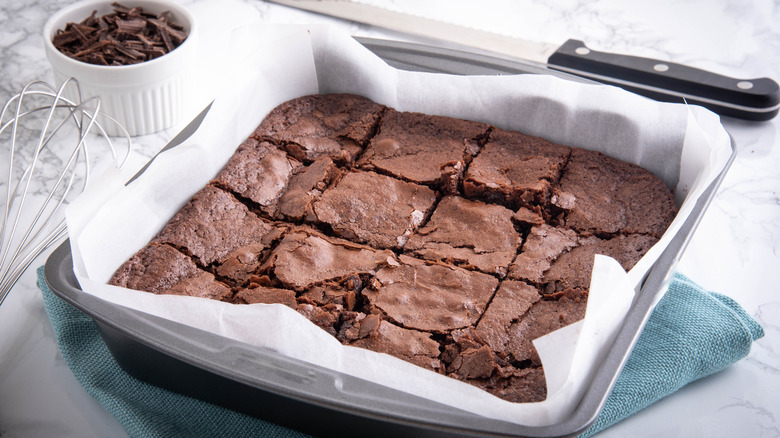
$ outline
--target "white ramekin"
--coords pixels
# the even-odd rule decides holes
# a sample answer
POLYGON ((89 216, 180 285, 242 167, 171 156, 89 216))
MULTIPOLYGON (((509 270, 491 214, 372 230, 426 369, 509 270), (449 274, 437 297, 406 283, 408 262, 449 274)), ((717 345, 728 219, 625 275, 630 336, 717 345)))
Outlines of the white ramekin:
MULTIPOLYGON (((158 58, 137 64, 122 66, 101 66, 75 60, 57 50, 51 41, 58 29, 64 29, 68 22, 81 22, 94 11, 100 16, 113 12, 110 0, 86 0, 67 6, 56 13, 44 24, 43 35, 46 54, 52 66, 55 82, 59 85, 71 77, 78 80, 84 98, 99 96, 101 103, 101 113, 113 117, 133 136, 153 133, 167 128, 178 122, 194 99, 196 54, 198 43, 198 27, 193 14, 181 5, 174 2, 161 0, 125 0, 120 3, 128 7, 142 7, 145 11, 158 14, 164 11, 171 11, 171 21, 183 27, 188 36, 182 44, 172 51, 158 58)), ((113 123, 99 118, 102 125, 110 135, 119 135, 123 132, 113 123)), ((71 86, 68 92, 75 93, 75 88, 71 86)), ((76 95, 70 95, 70 99, 77 99, 76 95)))

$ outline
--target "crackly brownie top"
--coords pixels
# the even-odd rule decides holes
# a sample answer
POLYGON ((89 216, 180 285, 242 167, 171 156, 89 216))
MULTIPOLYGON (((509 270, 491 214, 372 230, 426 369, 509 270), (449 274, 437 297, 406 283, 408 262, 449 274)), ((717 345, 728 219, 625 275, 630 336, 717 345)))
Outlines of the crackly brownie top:
POLYGON ((677 212, 672 195, 660 181, 642 168, 596 153, 471 121, 397 111, 356 96, 336 94, 301 97, 277 106, 242 145, 215 179, 188 202, 152 241, 117 270, 110 283, 151 292, 203 296, 238 304, 280 304, 288 307, 344 344, 386 353, 438 373, 468 382, 510 402, 532 402, 546 399, 545 373, 531 341, 584 317, 595 253, 612 256, 628 271, 658 239, 677 212))
POLYGON ((248 245, 267 241, 269 237, 277 234, 278 229, 268 222, 258 217, 243 204, 237 200, 231 194, 211 186, 207 186, 192 197, 152 241, 159 243, 168 243, 193 256, 204 266, 220 260, 238 248, 248 245))
POLYGON ((483 272, 502 276, 506 274, 507 268, 514 258, 521 240, 520 234, 515 230, 512 220, 513 212, 503 206, 468 200, 461 197, 447 196, 440 201, 432 216, 425 226, 412 235, 404 248, 406 252, 425 259, 446 261, 458 265, 470 266, 483 272))
POLYGON ((388 318, 404 327, 433 332, 443 332, 468 326, 476 322, 485 309, 498 283, 497 279, 493 276, 448 265, 434 263, 430 264, 407 256, 400 256, 400 264, 384 267, 375 274, 380 286, 375 290, 364 290, 363 293, 372 305, 382 311, 388 318))
POLYGON ((486 124, 441 116, 435 116, 418 113, 388 110, 382 118, 377 135, 372 140, 357 163, 363 167, 376 170, 405 180, 437 187, 446 193, 456 194, 462 174, 472 157, 478 153, 487 135, 488 128, 486 124))
POLYGON ((602 233, 645 234, 660 237, 677 213, 676 205, 672 194, 661 181, 649 172, 639 166, 612 158, 596 152, 575 148, 560 182, 560 191, 570 194, 572 201, 565 222, 568 227, 584 232, 596 234, 602 233))
POLYGON ((464 190, 467 197, 474 197, 502 204, 514 209, 524 205, 545 203, 550 194, 552 185, 557 182, 571 149, 568 147, 552 143, 544 139, 512 131, 493 129, 490 134, 489 139, 480 153, 474 159, 464 176, 464 190))
POLYGON ((352 162, 375 132, 377 123, 384 106, 359 96, 344 94, 312 95, 300 97, 284 103, 273 110, 263 121, 254 132, 254 138, 267 139, 280 143, 292 156, 302 161, 312 161, 323 156, 329 156, 337 161, 352 162))
POLYGON ((345 175, 332 187, 324 192, 314 204, 316 219, 329 225, 338 236, 380 248, 401 248, 428 215, 436 200, 436 193, 428 187, 396 179, 371 172, 350 172, 345 175))
POLYGON ((275 210, 277 201, 285 190, 292 175, 301 164, 287 155, 284 151, 267 142, 259 142, 251 137, 241 144, 237 150, 214 180, 215 184, 253 202, 264 212, 268 214, 273 214, 275 210))
POLYGON ((575 231, 569 229, 554 227, 544 224, 531 227, 526 237, 521 250, 511 264, 509 271, 509 278, 525 280, 535 283, 541 283, 545 272, 549 269, 552 263, 561 255, 579 245, 580 238, 575 231))
POLYGON ((630 270, 639 260, 659 239, 652 236, 635 234, 633 235, 621 235, 605 240, 593 237, 582 241, 583 244, 558 257, 544 275, 542 282, 557 290, 568 288, 581 288, 585 290, 589 289, 591 275, 595 254, 608 255, 618 261, 625 270, 630 270))
POLYGON ((231 295, 230 288, 224 284, 215 280, 212 274, 200 269, 191 259, 168 245, 152 244, 146 246, 127 261, 117 270, 109 283, 113 285, 156 293, 197 296, 221 300, 231 295))
POLYGON ((316 219, 313 215, 313 203, 329 185, 338 174, 337 165, 328 157, 321 157, 309 165, 299 168, 290 179, 286 190, 279 200, 275 216, 280 219, 286 219, 296 221, 304 219, 311 221, 316 219))
POLYGON ((323 281, 344 277, 350 274, 371 272, 384 263, 392 262, 395 256, 391 251, 378 249, 337 238, 325 236, 311 229, 300 228, 288 233, 276 247, 266 262, 265 270, 272 269, 277 279, 286 286, 298 290, 323 281))
MULTIPOLYGON (((381 320, 378 316, 373 316, 378 322, 373 334, 367 329, 362 330, 368 334, 348 343, 348 345, 365 348, 382 353, 387 353, 428 369, 439 371, 442 367, 440 359, 439 343, 433 339, 431 334, 427 332, 404 328, 381 320)), ((373 323, 372 316, 368 316, 368 320, 365 318, 361 320, 358 328, 363 328, 369 321, 373 323)))

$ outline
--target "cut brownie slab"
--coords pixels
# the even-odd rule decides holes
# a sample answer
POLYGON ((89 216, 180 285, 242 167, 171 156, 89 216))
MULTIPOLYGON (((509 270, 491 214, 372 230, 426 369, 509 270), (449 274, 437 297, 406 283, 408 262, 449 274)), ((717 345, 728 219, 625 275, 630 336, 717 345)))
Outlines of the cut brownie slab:
POLYGON ((195 296, 219 300, 227 299, 232 295, 229 287, 215 279, 213 275, 200 269, 191 259, 171 246, 151 243, 138 252, 121 266, 110 279, 109 284, 158 294, 169 294, 195 296))
POLYGON ((493 276, 440 263, 429 263, 402 255, 398 266, 390 265, 379 270, 375 277, 379 284, 375 289, 364 289, 363 294, 371 305, 387 315, 388 319, 406 328, 441 333, 468 326, 475 323, 485 310, 498 284, 498 280, 493 276))
POLYGON ((655 237, 643 235, 620 235, 607 240, 602 240, 594 237, 586 240, 579 246, 560 256, 545 274, 543 281, 552 290, 558 291, 569 288, 579 288, 589 290, 595 255, 600 254, 610 256, 619 262, 624 269, 630 270, 649 249, 659 240, 655 237))
POLYGON ((392 355, 422 367, 436 371, 440 370, 442 366, 440 359, 439 343, 433 339, 430 333, 399 327, 387 321, 382 320, 376 315, 369 315, 359 321, 354 331, 358 339, 345 342, 350 345, 392 355), (370 328, 364 327, 370 324, 370 328), (362 337, 360 332, 365 333, 362 337))
POLYGON ((300 291, 315 284, 334 279, 340 279, 355 274, 370 273, 383 264, 394 262, 395 255, 390 250, 380 250, 334 237, 328 237, 311 229, 302 227, 287 234, 273 251, 264 265, 262 271, 271 273, 286 287, 300 291))
POLYGON ((575 231, 564 228, 553 227, 546 224, 541 224, 531 228, 523 244, 522 249, 510 266, 509 273, 509 278, 529 281, 533 283, 541 283, 545 273, 559 256, 580 244, 580 238, 575 231))
POLYGON ((233 192, 239 196, 250 200, 264 213, 271 216, 275 213, 277 200, 286 188, 289 180, 297 168, 301 166, 299 162, 287 156, 285 152, 267 142, 260 142, 251 138, 242 143, 235 153, 214 180, 214 184, 233 192))
POLYGON ((565 146, 555 144, 541 138, 527 135, 518 132, 495 129, 491 132, 489 139, 477 157, 473 160, 464 177, 464 192, 466 197, 504 205, 514 210, 522 206, 547 204, 550 196, 552 184, 557 182, 571 149, 565 146))
POLYGON ((328 157, 321 157, 309 165, 300 168, 290 179, 287 189, 279 200, 276 214, 277 218, 297 221, 304 220, 315 221, 312 204, 322 193, 337 173, 336 164, 328 157))
POLYGON ((229 193, 211 186, 207 186, 193 196, 157 235, 152 242, 169 244, 196 258, 202 266, 209 266, 213 263, 220 264, 236 256, 235 251, 251 245, 253 253, 257 253, 258 244, 267 245, 280 236, 281 230, 270 223, 258 217, 229 193))
POLYGON ((507 330, 508 336, 508 341, 506 345, 506 350, 511 356, 512 361, 516 363, 528 361, 534 366, 541 366, 541 361, 532 343, 533 340, 580 320, 584 317, 587 304, 587 292, 577 289, 567 289, 552 295, 549 295, 533 304, 526 314, 516 322, 512 322, 507 330))
POLYGON ((429 260, 441 260, 465 267, 473 267, 483 272, 504 276, 515 255, 520 243, 520 236, 515 229, 512 222, 513 212, 502 206, 467 200, 460 197, 448 196, 441 200, 427 224, 411 236, 404 249, 407 253, 429 260))
POLYGON ((341 237, 370 245, 379 248, 400 248, 404 246, 412 232, 421 225, 436 200, 436 193, 428 187, 369 172, 352 172, 346 174, 334 187, 328 188, 314 204, 314 210, 318 220, 329 225, 335 233, 341 237))
POLYGON ((328 156, 338 162, 351 163, 362 150, 375 130, 384 106, 380 105, 360 96, 343 94, 315 95, 304 96, 281 104, 266 117, 253 134, 257 139, 278 142, 292 155, 298 160, 309 162, 323 156, 328 156))
POLYGON ((481 123, 440 116, 434 116, 418 113, 389 110, 382 117, 378 133, 371 141, 358 163, 365 168, 374 170, 406 180, 435 187, 449 194, 457 194, 461 179, 466 166, 480 149, 487 135, 488 125, 481 123))
POLYGON ((476 326, 476 332, 482 340, 494 351, 503 354, 511 340, 509 329, 512 323, 522 319, 534 304, 541 299, 541 295, 536 288, 522 281, 504 280, 492 300, 484 315, 476 326))
POLYGON ((573 198, 565 220, 566 225, 582 233, 605 234, 645 234, 660 237, 677 214, 677 208, 672 194, 660 180, 648 171, 636 165, 611 158, 600 153, 577 148, 573 148, 572 154, 560 180, 560 190, 573 198))
POLYGON ((242 289, 237 292, 232 301, 237 304, 253 304, 257 303, 270 304, 279 303, 295 309, 297 305, 296 296, 295 292, 290 290, 278 288, 260 286, 253 283, 251 286, 242 289))

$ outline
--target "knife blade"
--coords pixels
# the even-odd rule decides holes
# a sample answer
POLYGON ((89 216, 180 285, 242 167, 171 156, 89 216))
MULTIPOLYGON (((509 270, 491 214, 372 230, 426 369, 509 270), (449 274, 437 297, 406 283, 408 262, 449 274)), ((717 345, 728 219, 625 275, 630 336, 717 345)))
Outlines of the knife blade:
POLYGON ((138 171, 124 184, 127 186, 134 181, 144 173, 158 156, 168 150, 182 143, 195 133, 202 123, 214 102, 213 99, 207 106, 159 151, 138 171))
POLYGON ((571 39, 560 45, 527 41, 499 34, 349 0, 269 0, 275 3, 413 35, 443 41, 541 64, 550 69, 562 71, 602 83, 613 85, 656 100, 670 102, 684 102, 703 106, 721 115, 755 121, 766 121, 776 116, 780 110, 780 87, 772 78, 739 79, 671 62, 628 55, 603 52, 592 50, 582 41, 571 39))

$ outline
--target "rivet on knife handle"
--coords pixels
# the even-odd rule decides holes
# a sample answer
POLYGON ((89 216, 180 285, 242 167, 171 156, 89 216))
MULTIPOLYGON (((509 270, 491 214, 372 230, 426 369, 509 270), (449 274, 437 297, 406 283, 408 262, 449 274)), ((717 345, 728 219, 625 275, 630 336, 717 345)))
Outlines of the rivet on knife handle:
POLYGON ((757 121, 769 120, 778 114, 780 107, 780 88, 776 82, 770 78, 738 79, 674 63, 632 56, 607 53, 594 51, 586 47, 582 41, 568 39, 548 60, 548 67, 592 79, 599 82, 612 84, 636 93, 658 100, 673 102, 683 102, 704 106, 719 114, 757 121))

